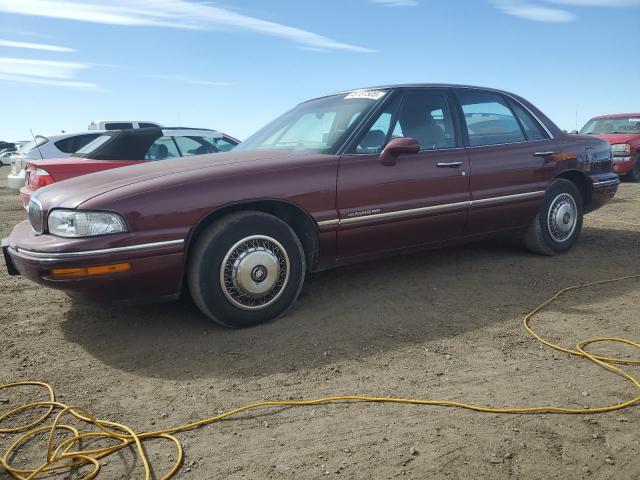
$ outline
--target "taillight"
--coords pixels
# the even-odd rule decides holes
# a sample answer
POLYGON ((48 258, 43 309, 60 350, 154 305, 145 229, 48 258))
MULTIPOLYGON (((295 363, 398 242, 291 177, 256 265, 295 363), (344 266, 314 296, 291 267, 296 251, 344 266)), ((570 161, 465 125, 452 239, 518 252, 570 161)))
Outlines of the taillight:
POLYGON ((25 185, 34 190, 45 186, 54 183, 54 178, 45 170, 37 167, 33 165, 27 164, 26 169, 25 181, 25 185))

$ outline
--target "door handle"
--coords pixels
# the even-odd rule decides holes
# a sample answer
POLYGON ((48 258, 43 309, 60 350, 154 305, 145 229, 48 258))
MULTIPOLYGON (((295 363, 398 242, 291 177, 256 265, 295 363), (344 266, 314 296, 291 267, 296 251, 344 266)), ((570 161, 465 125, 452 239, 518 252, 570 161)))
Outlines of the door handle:
POLYGON ((538 152, 535 152, 533 155, 537 157, 546 157, 554 155, 556 153, 553 151, 542 151, 538 152))
POLYGON ((463 163, 462 161, 458 161, 454 162, 440 162, 435 165, 439 168, 457 168, 464 164, 463 163))

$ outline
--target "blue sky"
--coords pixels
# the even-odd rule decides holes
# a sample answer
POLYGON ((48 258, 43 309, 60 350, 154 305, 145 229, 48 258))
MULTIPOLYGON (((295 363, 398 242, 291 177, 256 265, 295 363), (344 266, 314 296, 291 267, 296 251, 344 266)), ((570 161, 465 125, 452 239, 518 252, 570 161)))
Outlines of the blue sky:
POLYGON ((25 139, 32 128, 36 134, 84 130, 92 119, 155 120, 165 125, 216 128, 242 139, 301 100, 338 90, 389 83, 420 82, 451 82, 504 88, 527 97, 564 129, 575 129, 577 116, 579 127, 595 114, 640 111, 640 63, 637 58, 640 0, 235 0, 199 2, 192 0, 0 0, 0 139, 25 139))

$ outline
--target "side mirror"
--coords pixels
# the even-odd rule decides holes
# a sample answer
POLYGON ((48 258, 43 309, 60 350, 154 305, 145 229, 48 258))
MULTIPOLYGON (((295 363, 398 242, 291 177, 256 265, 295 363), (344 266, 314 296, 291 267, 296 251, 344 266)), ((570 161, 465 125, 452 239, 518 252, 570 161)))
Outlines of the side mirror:
POLYGON ((394 165, 398 157, 402 155, 417 154, 420 150, 420 144, 416 139, 409 137, 399 137, 391 140, 382 151, 380 155, 380 162, 385 165, 394 165))

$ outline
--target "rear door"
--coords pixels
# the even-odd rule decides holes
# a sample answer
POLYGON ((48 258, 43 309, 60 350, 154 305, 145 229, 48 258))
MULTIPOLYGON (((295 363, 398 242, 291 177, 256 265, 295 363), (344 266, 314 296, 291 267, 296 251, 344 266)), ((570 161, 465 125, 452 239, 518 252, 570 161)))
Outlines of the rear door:
POLYGON ((340 221, 338 233, 338 257, 357 257, 432 243, 461 236, 465 225, 469 195, 468 159, 460 139, 458 121, 450 91, 443 89, 408 89, 404 92, 396 92, 341 158, 338 171, 337 202, 340 221), (394 165, 383 165, 379 159, 381 151, 391 138, 403 136, 416 138, 422 146, 419 153, 399 156, 394 165))
POLYGON ((471 207, 469 213, 468 234, 480 234, 514 228, 528 224, 539 210, 548 182, 548 170, 556 166, 561 157, 550 134, 525 107, 513 99, 491 91, 468 89, 458 89, 456 93, 463 117, 465 142, 470 161, 470 179, 471 207))

